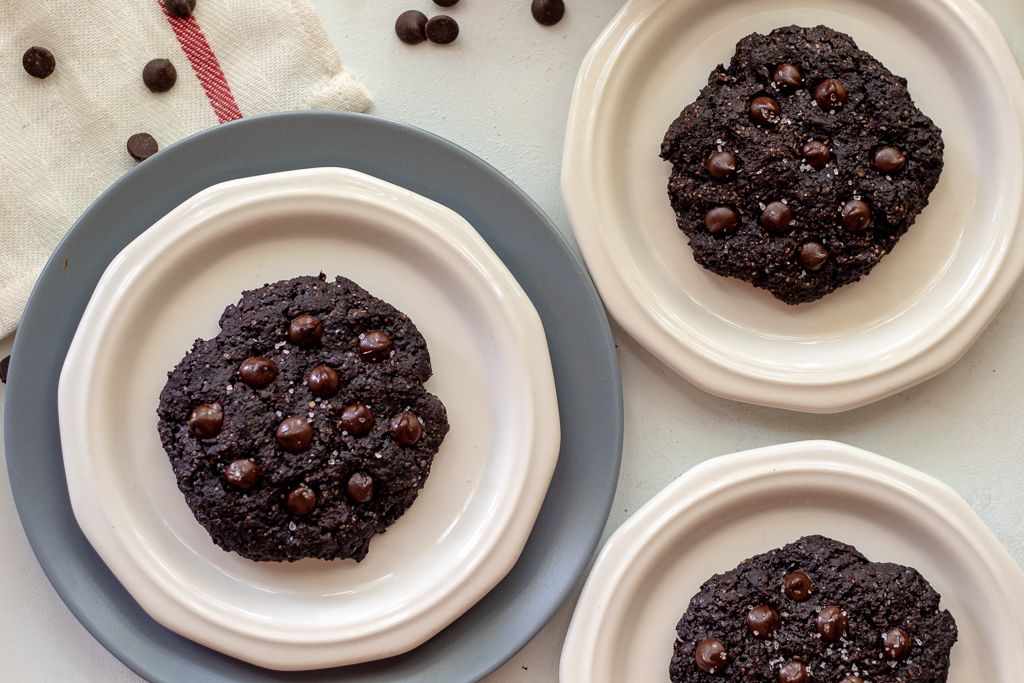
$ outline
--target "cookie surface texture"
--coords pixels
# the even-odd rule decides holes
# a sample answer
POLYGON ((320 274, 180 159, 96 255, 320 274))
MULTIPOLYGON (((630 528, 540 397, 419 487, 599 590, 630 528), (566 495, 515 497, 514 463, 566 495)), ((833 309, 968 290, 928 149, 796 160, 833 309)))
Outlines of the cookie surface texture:
POLYGON ((187 504, 217 545, 254 561, 292 561, 307 558, 363 560, 374 535, 382 533, 410 507, 422 488, 449 427, 444 405, 422 386, 432 373, 425 340, 407 316, 342 276, 331 282, 321 277, 299 277, 244 292, 238 304, 228 306, 220 318, 221 332, 209 340, 198 340, 169 375, 159 400, 159 435, 187 504))
POLYGON ((846 35, 822 26, 811 28, 793 26, 776 29, 767 36, 755 33, 740 40, 729 66, 718 65, 695 102, 687 106, 667 130, 660 155, 673 165, 668 187, 671 204, 698 264, 717 274, 742 279, 790 304, 813 301, 864 276, 890 251, 926 205, 943 167, 943 143, 940 129, 913 104, 905 79, 893 74, 846 35), (736 222, 722 219, 724 208, 735 212, 736 222))
POLYGON ((944 683, 947 679, 950 651, 959 636, 953 616, 939 607, 940 597, 916 569, 893 564, 870 562, 853 547, 822 536, 807 536, 787 545, 741 562, 738 567, 705 581, 678 623, 670 674, 673 683, 711 683, 715 681, 771 683, 790 681, 841 683, 860 680, 875 683, 944 683), (724 646, 727 663, 712 674, 702 669, 700 655, 712 652, 714 640, 724 646))

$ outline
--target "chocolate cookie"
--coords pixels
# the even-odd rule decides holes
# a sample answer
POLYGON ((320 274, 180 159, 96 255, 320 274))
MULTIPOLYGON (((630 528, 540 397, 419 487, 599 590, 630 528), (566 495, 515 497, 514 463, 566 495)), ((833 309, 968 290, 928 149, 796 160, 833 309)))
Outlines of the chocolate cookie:
POLYGON ((256 561, 292 561, 308 557, 329 559, 365 557, 372 536, 382 533, 410 507, 428 477, 433 459, 449 428, 445 407, 422 386, 432 373, 425 340, 408 317, 344 277, 328 283, 323 273, 318 277, 300 277, 244 292, 239 303, 226 308, 220 319, 221 332, 210 340, 198 340, 171 373, 161 394, 158 412, 160 437, 189 508, 219 546, 256 561))
POLYGON ((757 683, 944 683, 947 679, 950 651, 958 636, 955 621, 948 611, 939 609, 940 597, 915 569, 894 564, 870 562, 853 547, 822 536, 808 536, 775 550, 744 560, 738 567, 705 582, 678 623, 670 674, 673 683, 710 683, 714 681, 757 683))
POLYGON ((660 155, 673 164, 668 190, 680 229, 688 236, 696 262, 718 274, 744 279, 790 305, 815 300, 865 275, 893 247, 926 205, 943 167, 943 144, 939 128, 913 104, 904 79, 894 75, 846 35, 822 26, 807 28, 793 26, 776 29, 766 36, 755 33, 740 40, 728 68, 718 65, 695 102, 687 106, 667 130, 660 155))

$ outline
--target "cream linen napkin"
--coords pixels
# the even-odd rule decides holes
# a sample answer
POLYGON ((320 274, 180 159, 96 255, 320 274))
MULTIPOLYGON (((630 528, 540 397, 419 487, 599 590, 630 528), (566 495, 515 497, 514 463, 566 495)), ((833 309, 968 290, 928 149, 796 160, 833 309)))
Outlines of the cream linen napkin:
POLYGON ((142 131, 151 134, 162 148, 195 132, 233 119, 283 110, 314 109, 361 111, 371 103, 368 93, 352 73, 344 68, 309 0, 198 0, 192 16, 182 20, 165 12, 161 0, 107 0, 87 4, 65 0, 10 0, 0 14, 0 128, 0 339, 15 329, 37 276, 56 245, 80 214, 114 181, 137 164, 126 151, 127 138, 142 131), (143 66, 157 57, 169 59, 177 70, 177 82, 169 92, 152 94, 142 81, 143 66), (22 66, 22 54, 31 46, 47 47, 56 58, 56 69, 45 79, 32 78, 22 66))

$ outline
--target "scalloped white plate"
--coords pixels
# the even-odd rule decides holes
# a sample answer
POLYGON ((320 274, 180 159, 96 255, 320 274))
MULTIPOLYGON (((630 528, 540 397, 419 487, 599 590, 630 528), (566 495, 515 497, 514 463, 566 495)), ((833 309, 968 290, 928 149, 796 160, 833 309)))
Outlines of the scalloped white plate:
POLYGON ((860 406, 907 388, 948 368, 966 351, 998 311, 1024 271, 1024 237, 1021 233, 1024 178, 1024 79, 1008 45, 990 15, 969 0, 629 0, 592 47, 580 68, 569 114, 563 158, 562 191, 574 234, 606 307, 622 327, 664 363, 706 391, 732 399, 811 412, 835 412, 860 406), (944 130, 945 168, 928 206, 892 252, 866 277, 816 302, 791 307, 741 281, 712 274, 695 263, 685 235, 677 228, 666 190, 671 165, 658 157, 663 136, 682 108, 694 100, 715 65, 728 62, 740 37, 794 23, 806 26, 824 24, 846 33, 895 73, 907 78, 914 101, 944 130))
POLYGON ((592 569, 573 616, 560 661, 560 683, 668 682, 676 624, 705 579, 734 568, 740 561, 810 534, 821 534, 854 546, 873 562, 893 562, 917 568, 942 597, 941 606, 949 610, 958 624, 959 640, 952 649, 949 683, 1019 683, 1024 666, 1024 573, 968 504, 949 487, 923 473, 883 457, 833 441, 808 441, 762 448, 715 458, 692 468, 649 501, 609 538, 592 569))
POLYGON ((189 199, 128 245, 109 265, 90 300, 64 363, 58 393, 61 439, 72 507, 85 535, 121 583, 153 618, 176 632, 219 651, 265 667, 291 670, 321 668, 370 660, 402 653, 427 640, 480 599, 511 569, 524 546, 543 501, 559 452, 559 424, 553 376, 541 321, 523 290, 469 223, 448 208, 399 187, 348 169, 320 168, 257 176, 215 185, 189 199), (446 404, 451 428, 416 503, 386 534, 373 539, 366 560, 257 563, 217 548, 188 510, 156 432, 158 396, 167 376, 196 338, 216 335, 221 310, 238 300, 243 289, 322 270, 330 277, 341 273, 408 314, 428 341, 434 372, 426 387, 446 404))

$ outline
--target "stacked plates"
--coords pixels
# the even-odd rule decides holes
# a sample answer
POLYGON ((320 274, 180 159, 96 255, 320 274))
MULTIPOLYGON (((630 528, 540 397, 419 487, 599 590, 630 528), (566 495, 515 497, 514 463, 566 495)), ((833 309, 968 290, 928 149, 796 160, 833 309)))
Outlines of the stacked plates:
POLYGON ((322 167, 248 178, 215 185, 187 200, 126 247, 110 264, 95 290, 68 353, 59 387, 61 438, 71 500, 79 525, 114 574, 154 619, 182 635, 243 660, 276 669, 309 669, 357 663, 406 652, 445 627, 494 587, 516 562, 541 507, 559 452, 559 424, 554 382, 543 327, 532 303, 500 260, 462 217, 438 203, 370 176, 346 169, 322 167), (307 560, 292 564, 252 562, 216 547, 186 507, 155 429, 155 408, 166 376, 198 337, 213 337, 223 308, 264 283, 320 272, 345 275, 410 315, 427 340, 435 373, 427 387, 446 404, 452 428, 423 491, 408 513, 372 544, 364 562, 307 560))

